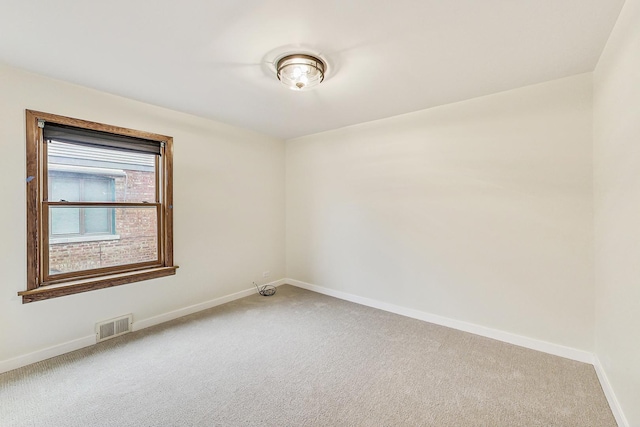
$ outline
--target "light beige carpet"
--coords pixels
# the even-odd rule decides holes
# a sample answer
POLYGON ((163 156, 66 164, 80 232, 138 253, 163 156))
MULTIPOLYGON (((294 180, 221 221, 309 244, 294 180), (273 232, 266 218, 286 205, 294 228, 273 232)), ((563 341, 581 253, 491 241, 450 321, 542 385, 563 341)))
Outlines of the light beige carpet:
POLYGON ((590 426, 604 427, 616 425, 594 371, 591 366, 324 296, 289 286, 281 286, 273 297, 254 296, 0 375, 0 425, 5 426, 375 426, 590 426))

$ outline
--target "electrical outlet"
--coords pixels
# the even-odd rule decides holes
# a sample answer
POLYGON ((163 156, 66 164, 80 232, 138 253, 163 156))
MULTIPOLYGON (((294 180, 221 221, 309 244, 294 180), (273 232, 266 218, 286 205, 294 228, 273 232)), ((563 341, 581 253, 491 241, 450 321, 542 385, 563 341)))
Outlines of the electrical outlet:
POLYGON ((270 271, 264 271, 263 274, 263 278, 265 278, 265 279, 270 277, 270 271))

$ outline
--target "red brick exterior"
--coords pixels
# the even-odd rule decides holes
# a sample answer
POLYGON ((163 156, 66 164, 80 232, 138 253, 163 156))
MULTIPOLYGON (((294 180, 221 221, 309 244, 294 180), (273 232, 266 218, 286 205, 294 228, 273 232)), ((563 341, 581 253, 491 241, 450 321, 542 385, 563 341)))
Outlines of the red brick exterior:
MULTIPOLYGON (((131 264, 156 260, 158 255, 157 250, 157 221, 156 210, 152 208, 116 208, 115 213, 115 227, 114 234, 120 237, 114 240, 99 240, 70 243, 50 243, 49 257, 50 273, 71 272, 127 264, 131 264)), ((130 202, 155 201, 155 177, 153 172, 144 172, 125 169, 126 177, 115 177, 115 200, 119 202, 130 202)), ((97 235, 96 238, 109 237, 102 235, 97 235)))

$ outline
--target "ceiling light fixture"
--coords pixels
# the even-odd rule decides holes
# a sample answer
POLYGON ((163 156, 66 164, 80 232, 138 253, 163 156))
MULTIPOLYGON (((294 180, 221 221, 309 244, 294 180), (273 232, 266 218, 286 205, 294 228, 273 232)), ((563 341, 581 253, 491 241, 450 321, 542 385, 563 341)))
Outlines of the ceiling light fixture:
POLYGON ((291 89, 298 91, 310 89, 318 85, 323 81, 325 76, 326 64, 320 58, 306 54, 293 54, 282 57, 278 60, 276 65, 278 79, 285 85, 291 89))

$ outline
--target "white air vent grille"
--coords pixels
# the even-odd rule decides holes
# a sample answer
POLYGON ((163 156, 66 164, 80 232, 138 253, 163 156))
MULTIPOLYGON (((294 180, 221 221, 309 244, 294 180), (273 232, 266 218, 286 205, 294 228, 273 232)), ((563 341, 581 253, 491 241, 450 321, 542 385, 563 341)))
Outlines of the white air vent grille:
POLYGON ((120 317, 97 323, 96 326, 96 338, 97 342, 116 337, 131 331, 132 314, 120 317))

